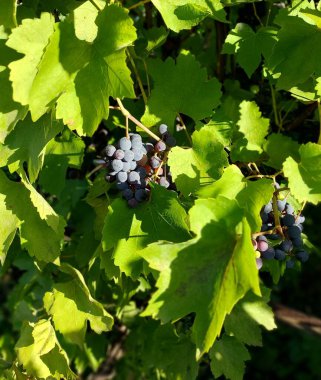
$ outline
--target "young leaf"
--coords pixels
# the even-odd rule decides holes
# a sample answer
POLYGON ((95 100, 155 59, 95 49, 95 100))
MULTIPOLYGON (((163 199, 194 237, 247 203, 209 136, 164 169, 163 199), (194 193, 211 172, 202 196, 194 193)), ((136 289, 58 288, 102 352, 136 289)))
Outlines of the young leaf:
POLYGON ((201 181, 204 181, 218 178, 222 175, 224 167, 228 166, 227 155, 221 142, 217 138, 215 131, 211 125, 205 125, 199 130, 194 132, 192 136, 193 148, 185 149, 178 147, 172 148, 168 157, 168 161, 172 175, 177 187, 183 194, 187 196, 191 193, 195 192, 200 187, 201 181))
POLYGON ((292 194, 298 201, 303 202, 307 201, 317 205, 321 200, 321 146, 313 143, 310 143, 303 145, 299 148, 300 160, 297 161, 291 157, 287 158, 283 165, 284 174, 289 179, 289 185, 292 194))
POLYGON ((196 121, 211 115, 213 109, 218 105, 221 94, 220 88, 220 84, 216 78, 208 80, 206 70, 200 67, 200 65, 192 55, 180 55, 177 60, 176 65, 173 59, 169 58, 164 62, 157 60, 151 60, 148 65, 150 73, 154 81, 154 88, 149 99, 142 121, 145 125, 150 126, 162 122, 172 126, 178 113, 182 113, 191 117, 196 121))
POLYGON ((236 133, 232 148, 231 155, 233 161, 250 162, 258 159, 263 150, 262 148, 264 141, 264 137, 268 134, 269 126, 269 119, 263 117, 256 103, 248 101, 243 101, 240 105, 240 117, 238 123, 238 133, 236 133))

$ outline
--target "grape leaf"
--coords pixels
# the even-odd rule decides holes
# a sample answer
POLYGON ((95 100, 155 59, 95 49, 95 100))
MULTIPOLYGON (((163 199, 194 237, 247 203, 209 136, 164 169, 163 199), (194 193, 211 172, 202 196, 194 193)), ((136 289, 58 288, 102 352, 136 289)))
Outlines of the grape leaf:
POLYGON ((172 29, 173 31, 178 32, 183 29, 189 29, 193 26, 198 24, 203 19, 208 16, 212 17, 215 19, 223 22, 226 21, 226 14, 219 0, 177 0, 174 2, 170 0, 151 0, 161 14, 168 28, 172 29))
POLYGON ((0 194, 0 214, 2 218, 2 221, 0 225, 0 264, 3 265, 6 257, 7 252, 14 238, 17 229, 19 225, 19 220, 10 210, 6 208, 5 202, 5 198, 3 194, 0 194))
POLYGON ((104 331, 110 330, 113 324, 113 319, 111 315, 105 311, 102 305, 92 297, 81 273, 77 270, 65 265, 60 269, 66 270, 68 273, 73 275, 73 280, 54 284, 52 291, 46 293, 44 297, 44 306, 48 314, 52 316, 55 328, 62 333, 67 340, 82 345, 84 341, 88 321, 92 330, 99 334, 104 331))
POLYGON ((153 187, 150 200, 136 209, 130 209, 124 200, 120 199, 116 199, 110 206, 106 217, 103 231, 102 244, 104 250, 115 249, 113 254, 115 264, 128 276, 135 278, 142 272, 143 261, 140 254, 141 250, 145 248, 147 244, 160 240, 168 240, 176 242, 183 241, 189 237, 189 231, 187 223, 187 215, 184 209, 178 201, 177 196, 174 192, 170 192, 164 188, 157 185, 153 187))
POLYGON ((1 95, 0 100, 0 143, 4 143, 4 141, 9 132, 14 128, 16 124, 19 120, 24 118, 27 112, 27 109, 14 101, 12 98, 12 86, 9 80, 9 69, 0 72, 0 85, 2 97, 1 95))
POLYGON ((235 201, 222 197, 215 199, 197 200, 191 211, 191 229, 196 232, 201 231, 195 238, 183 243, 158 243, 149 245, 141 254, 151 267, 160 272, 156 285, 158 289, 152 296, 147 308, 142 315, 157 317, 165 323, 171 320, 176 320, 192 312, 197 313, 193 327, 193 338, 197 347, 197 358, 209 350, 220 333, 226 315, 230 313, 237 301, 242 298, 249 289, 253 289, 256 293, 260 294, 258 278, 250 235, 250 230, 241 210, 235 201), (204 218, 204 211, 208 207, 207 216, 204 218), (203 222, 204 227, 200 229, 203 222))
POLYGON ((19 122, 14 129, 6 138, 4 145, 0 144, 0 167, 8 165, 12 165, 14 169, 10 171, 15 170, 25 162, 28 162, 28 171, 30 179, 33 183, 35 181, 42 166, 45 152, 46 144, 52 139, 61 131, 63 127, 62 123, 52 120, 50 115, 47 114, 34 124, 28 115, 24 120, 19 122))
POLYGON ((272 330, 277 327, 274 320, 274 314, 272 308, 267 304, 269 301, 269 292, 264 288, 262 288, 262 297, 259 297, 250 292, 243 298, 239 301, 225 321, 224 326, 226 332, 236 337, 240 341, 249 345, 262 346, 262 337, 259 325, 263 326, 268 330, 272 330))
POLYGON ((211 369, 215 377, 219 377, 222 375, 224 375, 226 379, 235 380, 242 380, 245 370, 245 364, 244 362, 250 359, 249 353, 245 346, 234 337, 224 334, 220 340, 216 341, 213 347, 210 352, 211 364, 211 369))
POLYGON ((169 58, 164 62, 157 60, 150 60, 148 64, 148 70, 154 81, 154 88, 148 101, 145 112, 142 118, 142 122, 148 126, 152 126, 160 122, 168 124, 171 128, 178 113, 182 113, 191 117, 196 121, 211 115, 213 109, 218 105, 221 94, 219 81, 215 78, 208 80, 206 70, 200 67, 200 65, 193 56, 189 55, 180 55, 177 59, 176 66, 173 59, 169 58))
POLYGON ((28 375, 32 375, 38 378, 53 378, 59 380, 63 377, 67 379, 77 379, 74 373, 70 370, 66 353, 61 347, 56 337, 55 332, 49 320, 42 319, 35 323, 25 322, 22 328, 20 337, 15 347, 19 362, 28 371, 28 375))
POLYGON ((67 129, 63 134, 54 140, 51 140, 46 147, 46 153, 42 170, 41 170, 39 178, 39 183, 45 191, 58 196, 59 197, 65 186, 65 182, 66 172, 68 167, 80 168, 83 158, 85 146, 83 141, 67 129))
POLYGON ((109 5, 102 10, 96 19, 96 24, 98 28, 97 36, 94 41, 90 43, 78 40, 74 33, 74 27, 70 18, 57 24, 55 32, 50 40, 39 66, 39 70, 33 84, 30 96, 30 108, 33 119, 37 119, 46 112, 51 103, 59 97, 57 104, 57 117, 61 119, 72 129, 76 129, 79 134, 93 134, 101 120, 108 117, 109 112, 108 103, 108 97, 135 97, 132 80, 130 76, 130 72, 126 64, 126 53, 125 48, 133 43, 136 38, 136 33, 132 22, 125 9, 114 5, 109 5))
POLYGON ((229 54, 237 54, 237 60, 240 65, 245 71, 249 78, 258 67, 261 61, 261 56, 268 57, 271 55, 276 39, 276 30, 270 27, 262 27, 255 33, 249 25, 244 23, 238 23, 235 28, 230 31, 224 43, 222 53, 229 54))
POLYGON ((62 217, 58 216, 42 196, 29 184, 24 180, 21 182, 13 182, 7 179, 4 173, 0 170, 0 194, 4 195, 4 203, 6 210, 9 210, 21 223, 20 228, 20 235, 22 246, 28 250, 30 255, 35 257, 39 260, 47 262, 52 262, 60 255, 60 242, 64 235, 64 222, 62 217))
POLYGON ((287 158, 283 165, 284 174, 288 179, 292 195, 300 202, 310 202, 317 205, 321 200, 321 146, 313 143, 308 143, 304 145, 301 145, 299 150, 300 158, 299 160, 295 160, 294 158, 290 157, 287 158))
POLYGON ((262 152, 263 151, 262 146, 265 140, 264 139, 268 133, 269 127, 269 119, 263 118, 259 109, 255 102, 243 101, 240 105, 240 117, 237 123, 238 127, 238 131, 235 136, 235 140, 233 142, 231 154, 233 161, 249 162, 257 160, 262 152))
POLYGON ((53 32, 54 24, 54 17, 47 13, 43 13, 39 19, 27 19, 23 20, 21 25, 13 30, 8 39, 7 45, 18 52, 24 54, 24 57, 9 64, 10 72, 10 80, 12 81, 13 93, 13 99, 23 105, 28 105, 30 100, 30 91, 34 80, 37 74, 37 66, 42 56, 50 36, 53 32))
POLYGON ((2 0, 0 3, 0 25, 4 25, 4 27, 9 28, 13 28, 17 26, 16 15, 17 4, 16 0, 2 0))
MULTIPOLYGON (((319 50, 314 47, 319 46, 321 42, 321 31, 318 25, 321 19, 321 11, 314 10, 314 19, 310 18, 308 22, 301 18, 286 14, 286 11, 280 12, 275 21, 281 28, 278 33, 278 41, 275 45, 272 56, 269 60, 268 65, 278 77, 277 82, 278 89, 288 89, 306 81, 312 76, 321 76, 321 56, 319 50)), ((301 11, 297 15, 302 16, 301 11)))
POLYGON ((173 179, 178 189, 186 196, 195 191, 200 187, 201 182, 219 178, 222 175, 224 167, 228 165, 227 155, 222 144, 217 138, 215 130, 213 129, 211 125, 205 125, 199 130, 194 132, 192 136, 193 148, 185 149, 178 147, 172 148, 168 156, 168 161, 173 179))
POLYGON ((281 169, 283 164, 287 157, 291 156, 293 158, 297 161, 300 159, 299 153, 299 149, 300 145, 295 141, 290 138, 290 137, 279 134, 273 134, 269 135, 264 145, 264 151, 270 156, 266 164, 276 169, 281 169), (279 148, 282 147, 282 149, 279 148))

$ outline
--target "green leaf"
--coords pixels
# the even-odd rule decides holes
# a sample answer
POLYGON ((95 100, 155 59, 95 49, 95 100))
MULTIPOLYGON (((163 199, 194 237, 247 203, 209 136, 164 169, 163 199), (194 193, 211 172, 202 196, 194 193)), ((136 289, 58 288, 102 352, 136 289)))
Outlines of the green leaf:
POLYGON ((189 29, 193 26, 198 24, 203 19, 207 16, 213 17, 215 19, 226 23, 226 15, 222 5, 219 0, 177 0, 174 2, 170 0, 152 0, 152 2, 161 14, 168 28, 172 29, 173 31, 178 32, 183 29, 189 29))
POLYGON ((28 115, 24 120, 19 122, 11 133, 5 139, 4 145, 0 144, 0 167, 8 165, 12 165, 13 171, 22 166, 25 161, 28 165, 28 171, 30 179, 33 183, 35 181, 43 164, 46 146, 50 140, 54 138, 62 129, 63 127, 62 123, 52 120, 49 114, 43 117, 36 123, 32 122, 28 115))
POLYGON ((111 315, 107 313, 101 304, 92 297, 81 273, 75 269, 65 265, 61 268, 68 273, 73 275, 73 280, 54 284, 53 290, 45 294, 44 299, 44 306, 48 314, 52 316, 55 328, 63 334, 66 339, 82 346, 87 328, 87 320, 92 330, 99 334, 105 331, 110 330, 113 324, 113 319, 111 315))
POLYGON ((187 221, 187 215, 184 209, 178 201, 176 194, 156 185, 152 189, 150 200, 136 209, 130 209, 125 201, 121 199, 116 199, 110 206, 106 217, 103 231, 102 244, 104 251, 114 249, 113 255, 115 264, 128 276, 135 278, 142 272, 143 266, 143 261, 141 255, 141 251, 145 248, 147 244, 160 240, 168 240, 177 242, 186 240, 190 236, 187 221))
POLYGON ((219 377, 222 375, 224 375, 226 379, 235 380, 242 380, 245 370, 245 364, 244 362, 250 359, 249 353, 245 346, 234 337, 224 334, 221 339, 216 342, 210 352, 211 364, 211 369, 215 377, 219 377))
POLYGON ((157 60, 149 60, 148 69, 154 81, 154 88, 148 101, 145 113, 142 118, 142 122, 149 127, 160 122, 166 123, 172 128, 178 113, 188 115, 196 121, 211 115, 213 109, 218 105, 221 94, 220 88, 220 84, 216 78, 208 79, 206 69, 201 68, 200 65, 192 55, 180 55, 177 60, 176 65, 173 59, 169 58, 164 62, 157 60))
POLYGON ((156 285, 158 289, 153 295, 143 315, 157 317, 164 323, 178 319, 192 312, 197 313, 193 327, 193 338, 197 347, 197 358, 209 350, 220 333, 226 315, 230 313, 237 301, 242 298, 249 289, 253 289, 256 293, 260 295, 258 276, 254 258, 249 226, 243 217, 243 213, 235 201, 221 197, 217 199, 197 200, 191 211, 191 229, 196 232, 200 232, 196 238, 183 243, 162 243, 152 244, 144 250, 141 254, 152 268, 160 272, 156 285))
POLYGON ((2 0, 0 3, 0 25, 4 25, 5 28, 13 28, 17 26, 16 16, 16 12, 17 4, 16 0, 2 0))
POLYGON ((22 328, 20 337, 15 347, 19 363, 26 369, 29 375, 45 379, 50 377, 59 380, 63 377, 67 379, 76 379, 76 377, 69 368, 67 356, 61 347, 56 337, 55 332, 49 320, 42 319, 36 323, 25 323, 22 328))
POLYGON ((58 196, 59 197, 65 186, 65 181, 67 169, 69 167, 80 168, 83 160, 85 145, 83 141, 67 129, 60 137, 50 141, 46 148, 46 156, 45 156, 43 168, 40 173, 39 179, 39 183, 45 191, 58 196))
MULTIPOLYGON (((278 41, 275 46, 268 65, 278 77, 277 84, 278 88, 283 89, 288 89, 306 81, 312 76, 321 76, 321 57, 319 49, 314 48, 320 45, 321 41, 321 31, 317 25, 321 18, 321 11, 314 11, 314 21, 310 18, 308 23, 303 18, 286 14, 285 10, 276 17, 275 21, 281 28, 278 33, 278 41)), ((302 16, 300 12, 297 15, 302 16)))
POLYGON ((185 149, 178 147, 172 148, 168 156, 168 162, 171 169, 171 173, 177 187, 183 194, 187 196, 191 193, 195 192, 200 186, 201 182, 219 178, 222 175, 224 167, 228 166, 227 155, 222 144, 217 138, 216 132, 211 125, 205 125, 199 130, 194 132, 192 136, 193 148, 185 149))
POLYGON ((64 234, 64 227, 65 223, 62 217, 58 216, 47 202, 29 183, 24 180, 20 182, 13 182, 7 179, 4 173, 0 170, 0 193, 6 209, 19 220, 21 224, 19 228, 22 247, 27 249, 30 255, 35 257, 39 260, 46 262, 52 262, 60 255, 60 242, 63 238, 64 234))
POLYGON ((317 205, 321 200, 321 146, 313 143, 310 143, 300 146, 299 152, 300 156, 300 160, 296 160, 291 157, 287 158, 283 165, 284 175, 288 178, 290 190, 293 196, 300 202, 310 202, 317 205))
POLYGON ((1 95, 0 100, 0 143, 4 143, 5 138, 9 133, 15 126, 19 120, 24 118, 27 112, 27 108, 22 106, 14 101, 12 98, 12 86, 9 80, 9 69, 0 72, 0 85, 2 97, 1 95))
POLYGON ((265 136, 268 134, 269 126, 269 119, 263 117, 256 103, 248 101, 243 101, 240 105, 240 117, 237 123, 238 128, 238 132, 235 137, 235 141, 233 144, 231 154, 233 161, 250 162, 258 159, 263 150, 262 148, 265 136))
POLYGON ((300 145, 295 141, 290 138, 290 137, 279 134, 271 134, 267 139, 264 145, 264 151, 268 154, 269 158, 266 164, 276 169, 281 169, 285 160, 290 156, 297 161, 299 160, 299 149, 300 145))
POLYGON ((147 45, 146 48, 147 52, 150 52, 157 48, 165 43, 166 40, 169 33, 165 28, 165 27, 162 26, 158 28, 153 28, 145 30, 144 30, 146 37, 147 41, 147 45))
MULTIPOLYGON (((108 97, 135 97, 132 80, 126 62, 126 47, 132 45, 137 36, 131 19, 124 8, 115 5, 105 6, 96 19, 96 24, 98 28, 97 36, 93 42, 80 41, 75 35, 73 24, 69 18, 58 24, 40 63, 38 73, 33 83, 30 99, 30 108, 33 119, 38 119, 57 98, 57 117, 62 119, 72 129, 76 129, 78 133, 92 135, 103 118, 107 118, 109 113, 108 97)), ((92 25, 90 17, 83 21, 92 25)))
POLYGON ((7 209, 5 202, 5 196, 2 194, 0 194, 0 214, 2 218, 2 221, 0 225, 0 264, 3 265, 6 257, 7 252, 15 236, 17 229, 19 225, 19 221, 17 217, 10 211, 12 210, 7 209))
POLYGON ((263 297, 259 297, 250 292, 242 299, 237 304, 232 311, 232 313, 226 318, 224 326, 226 333, 235 336, 240 341, 249 345, 262 346, 262 338, 260 329, 260 325, 265 327, 268 330, 272 330, 277 327, 274 320, 274 312, 268 304, 269 300, 269 293, 264 287, 262 290, 263 297))
POLYGON ((30 93, 33 82, 37 74, 37 67, 50 36, 53 32, 54 24, 54 17, 47 13, 43 13, 39 19, 24 19, 21 25, 14 29, 10 35, 6 45, 24 55, 24 57, 9 64, 10 72, 10 80, 12 81, 13 91, 13 99, 23 105, 28 105, 30 100, 30 93))
POLYGON ((276 40, 277 31, 275 29, 268 27, 262 27, 255 33, 250 26, 244 23, 238 23, 235 28, 231 30, 225 41, 222 52, 226 54, 237 54, 237 60, 240 65, 245 71, 250 78, 254 72, 258 67, 261 61, 261 55, 268 57, 271 53, 276 40))

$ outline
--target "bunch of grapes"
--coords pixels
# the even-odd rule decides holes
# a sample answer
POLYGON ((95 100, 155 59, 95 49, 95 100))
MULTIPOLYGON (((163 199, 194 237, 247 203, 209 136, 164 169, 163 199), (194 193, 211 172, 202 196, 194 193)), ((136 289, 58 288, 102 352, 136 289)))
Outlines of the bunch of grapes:
POLYGON ((276 204, 280 225, 278 229, 276 229, 275 222, 275 218, 272 201, 263 207, 261 211, 262 226, 261 230, 261 234, 254 239, 251 240, 256 251, 256 261, 258 269, 262 268, 263 263, 262 259, 275 259, 281 261, 286 261, 286 268, 293 268, 295 264, 295 259, 303 263, 307 261, 309 257, 308 253, 303 248, 303 241, 301 235, 303 228, 303 224, 305 220, 304 216, 295 213, 294 208, 285 200, 277 200, 276 204))
POLYGON ((129 138, 123 137, 114 145, 107 145, 103 154, 108 170, 106 177, 107 182, 116 182, 116 186, 122 193, 123 198, 127 201, 130 207, 135 207, 149 197, 150 189, 149 183, 154 182, 166 188, 173 188, 171 175, 166 164, 167 154, 169 148, 175 145, 175 139, 168 133, 168 128, 165 124, 161 124, 158 130, 163 138, 155 143, 149 142, 143 143, 141 136, 135 133, 129 134, 129 138))

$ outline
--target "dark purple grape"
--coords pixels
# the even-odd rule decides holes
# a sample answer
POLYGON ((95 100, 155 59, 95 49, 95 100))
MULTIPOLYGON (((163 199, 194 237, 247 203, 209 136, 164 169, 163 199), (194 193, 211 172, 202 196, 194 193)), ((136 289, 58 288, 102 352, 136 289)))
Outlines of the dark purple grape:
POLYGON ((280 212, 284 211, 286 204, 286 200, 277 200, 277 205, 278 209, 280 212))
POLYGON ((132 149, 135 150, 142 150, 144 153, 144 149, 142 141, 137 139, 138 140, 133 140, 132 143, 132 149))
POLYGON ((295 222, 295 218, 294 216, 290 214, 286 214, 281 220, 284 226, 288 226, 288 227, 292 226, 295 222))
POLYGON ((295 263, 291 258, 290 260, 286 261, 286 268, 291 269, 294 267, 295 263))
POLYGON ((264 212, 268 214, 272 211, 273 207, 272 208, 272 204, 270 201, 265 207, 264 205, 263 212, 264 212))
POLYGON ((263 264, 263 262, 261 258, 256 258, 256 265, 258 270, 260 270, 262 268, 263 264))
POLYGON ((141 160, 137 161, 137 164, 141 166, 143 166, 147 164, 148 160, 148 159, 147 155, 144 154, 141 160))
POLYGON ((266 251, 269 247, 268 243, 265 241, 261 240, 259 241, 258 242, 257 249, 261 252, 262 252, 266 251))
POLYGON ((268 225, 267 224, 263 224, 261 228, 261 232, 264 232, 269 230, 270 229, 268 225))
POLYGON ((131 140, 126 138, 127 137, 124 137, 119 140, 119 145, 120 149, 125 150, 123 151, 130 150, 132 146, 131 140))
POLYGON ((105 153, 107 157, 112 157, 114 154, 116 150, 115 146, 111 145, 107 145, 105 149, 105 153))
POLYGON ((138 201, 134 198, 132 198, 128 200, 128 203, 129 207, 134 208, 136 208, 138 205, 138 201))
POLYGON ((122 183, 127 181, 128 176, 126 172, 122 171, 121 171, 117 173, 117 179, 119 182, 123 182, 122 183))
POLYGON ((176 146, 176 140, 173 136, 169 135, 165 140, 166 144, 170 147, 172 147, 176 146))
POLYGON ((136 171, 136 172, 139 174, 140 178, 145 178, 147 174, 146 169, 143 167, 138 167, 136 171))
POLYGON ((138 149, 132 149, 132 151, 134 154, 134 160, 136 161, 140 161, 142 159, 143 155, 143 154, 142 150, 138 149))
POLYGON ((147 191, 146 193, 145 189, 137 189, 135 193, 135 197, 138 202, 142 202, 142 201, 146 200, 147 196, 147 191))
POLYGON ((303 225, 301 224, 296 224, 293 226, 297 226, 300 230, 302 233, 303 229, 303 225))
POLYGON ((168 129, 168 126, 165 124, 161 124, 159 127, 159 133, 162 135, 166 133, 168 129))
POLYGON ((297 219, 296 223, 297 222, 299 224, 300 224, 304 223, 305 219, 305 217, 300 215, 297 219))
POLYGON ((128 183, 126 182, 118 182, 116 183, 117 189, 122 190, 128 189, 128 183))
POLYGON ((292 239, 295 239, 300 238, 301 234, 301 231, 299 227, 295 225, 290 227, 289 227, 287 231, 288 232, 288 236, 292 239))
POLYGON ((267 223, 269 219, 269 214, 265 213, 266 212, 261 212, 261 218, 263 223, 267 223))
POLYGON ((275 258, 280 261, 285 260, 286 256, 286 254, 283 250, 279 249, 276 249, 275 252, 275 258))
POLYGON ((124 156, 123 160, 127 162, 132 162, 130 161, 134 160, 134 155, 133 151, 129 150, 128 150, 124 152, 124 156))
POLYGON ((122 192, 122 196, 127 200, 128 200, 132 199, 134 195, 133 194, 133 193, 131 189, 126 189, 122 192))
POLYGON ((121 160, 115 159, 114 159, 111 164, 114 171, 117 172, 121 171, 123 168, 123 162, 121 160))
POLYGON ((293 239, 292 240, 293 246, 297 248, 298 248, 302 247, 303 243, 302 239, 301 238, 301 237, 293 239))
POLYGON ((170 184, 166 178, 166 177, 163 176, 159 178, 159 182, 160 186, 167 188, 171 185, 170 184))
POLYGON ((158 141, 155 145, 155 151, 158 152, 162 152, 166 150, 166 144, 162 141, 158 141))
POLYGON ((120 149, 117 149, 114 154, 114 157, 119 160, 122 160, 124 157, 124 151, 120 149))
POLYGON ((293 248, 293 245, 291 241, 289 240, 284 240, 280 245, 280 249, 281 249, 286 252, 290 252, 293 248))
POLYGON ((286 213, 289 214, 294 214, 294 209, 291 205, 287 203, 286 206, 286 213))
POLYGON ((150 163, 152 168, 155 169, 159 167, 161 162, 161 161, 158 157, 154 156, 152 158, 151 156, 150 163))
POLYGON ((130 170, 135 170, 137 166, 137 165, 136 161, 131 161, 130 164, 130 170))
POLYGON ((295 256, 300 262, 305 263, 309 258, 309 254, 304 250, 302 249, 298 251, 295 256))
POLYGON ((281 238, 282 237, 278 234, 270 234, 266 235, 268 239, 273 240, 277 240, 281 238))
POLYGON ((133 171, 128 174, 128 182, 133 184, 135 183, 139 184, 140 182, 140 176, 138 172, 134 171, 133 171))
POLYGON ((125 172, 127 172, 131 170, 131 167, 130 162, 124 162, 123 160, 123 169, 121 169, 125 172))
POLYGON ((145 148, 148 154, 149 153, 150 153, 154 151, 154 145, 151 143, 147 143, 145 144, 145 148))
POLYGON ((275 252, 274 248, 270 247, 265 251, 261 253, 261 254, 264 259, 268 259, 269 260, 274 258, 275 256, 275 252))

